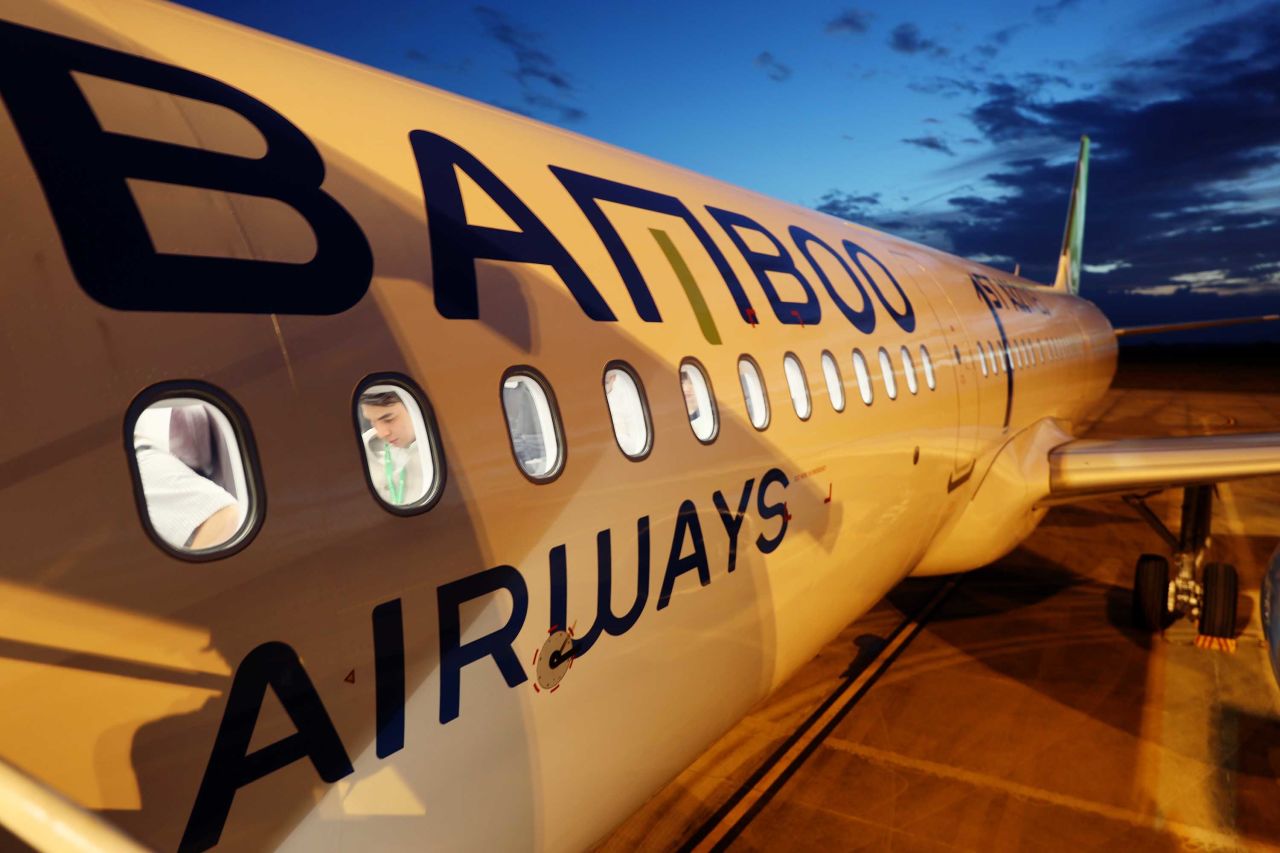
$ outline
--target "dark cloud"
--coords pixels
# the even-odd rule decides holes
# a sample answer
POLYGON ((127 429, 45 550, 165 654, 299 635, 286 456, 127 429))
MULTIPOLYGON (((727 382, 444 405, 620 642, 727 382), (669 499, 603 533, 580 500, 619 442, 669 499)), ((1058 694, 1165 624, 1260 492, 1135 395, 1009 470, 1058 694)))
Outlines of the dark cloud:
POLYGON ((872 17, 871 13, 855 8, 848 8, 827 23, 824 28, 826 33, 844 33, 859 34, 864 33, 868 30, 872 17))
POLYGON ((763 51, 755 58, 754 63, 757 67, 763 69, 769 78, 777 82, 782 82, 790 78, 793 70, 788 66, 780 62, 768 51, 763 51))
POLYGON ((977 82, 954 77, 936 76, 927 79, 914 81, 907 84, 908 88, 919 93, 933 95, 940 95, 947 98, 953 98, 963 95, 977 95, 982 92, 982 88, 977 82))
POLYGON ((948 50, 935 41, 924 37, 917 26, 912 23, 903 23, 896 27, 890 35, 889 46, 895 51, 906 54, 924 54, 936 57, 942 57, 948 55, 948 50))
POLYGON ((1054 24, 1061 13, 1079 4, 1079 0, 1053 0, 1034 6, 1033 15, 1041 24, 1054 24))
POLYGON ((857 195, 833 189, 823 196, 815 207, 818 211, 852 221, 861 222, 879 219, 880 193, 857 195))
POLYGON ((887 206, 841 205, 842 196, 835 191, 822 198, 823 209, 841 216, 845 207, 863 223, 923 240, 967 257, 1012 258, 1034 280, 1052 281, 1080 135, 1089 134, 1093 144, 1084 247, 1084 291, 1110 314, 1137 322, 1129 308, 1159 302, 1173 317, 1189 318, 1205 304, 1226 304, 1225 313, 1280 309, 1280 202, 1272 189, 1280 179, 1280 4, 1271 2, 1188 33, 1158 57, 1118 67, 1109 83, 1095 92, 1063 91, 1063 81, 1045 74, 987 83, 970 117, 993 152, 960 162, 939 174, 964 174, 982 188, 950 199, 945 209, 906 215, 887 206))
POLYGON ((524 29, 511 21, 503 12, 487 6, 476 6, 474 9, 488 35, 511 52, 516 64, 513 75, 521 87, 521 96, 526 104, 540 114, 558 117, 561 121, 570 122, 581 120, 587 114, 572 103, 571 98, 576 95, 576 87, 564 72, 560 70, 555 60, 539 46, 540 36, 524 29))
POLYGON ((950 156, 955 156, 955 153, 947 143, 939 137, 935 135, 928 135, 919 137, 902 139, 901 142, 925 149, 934 151, 946 154, 950 156))
POLYGON ((940 124, 942 123, 939 119, 931 117, 925 117, 922 121, 927 124, 940 124))

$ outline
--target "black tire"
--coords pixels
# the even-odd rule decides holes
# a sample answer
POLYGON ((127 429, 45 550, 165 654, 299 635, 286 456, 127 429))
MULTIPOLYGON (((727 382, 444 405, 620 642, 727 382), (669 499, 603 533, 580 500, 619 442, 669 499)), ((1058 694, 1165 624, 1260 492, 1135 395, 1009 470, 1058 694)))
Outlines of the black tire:
POLYGON ((1167 602, 1169 578, 1169 563, 1163 556, 1149 554, 1142 554, 1136 563, 1132 603, 1133 624, 1141 631, 1154 632, 1162 630, 1168 622, 1167 602))
POLYGON ((1200 624, 1200 634, 1205 636, 1229 638, 1234 637, 1237 607, 1238 587, 1238 576, 1234 566, 1222 563, 1208 563, 1204 569, 1203 584, 1204 591, 1200 624))

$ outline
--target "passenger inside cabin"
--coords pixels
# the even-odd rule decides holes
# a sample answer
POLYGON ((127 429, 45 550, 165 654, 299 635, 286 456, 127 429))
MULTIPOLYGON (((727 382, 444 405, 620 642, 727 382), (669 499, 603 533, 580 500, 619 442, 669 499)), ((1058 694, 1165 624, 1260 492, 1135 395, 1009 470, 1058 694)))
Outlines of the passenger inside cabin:
POLYGON ((518 461, 524 471, 532 476, 539 476, 547 472, 547 455, 536 402, 528 378, 514 375, 503 383, 502 400, 514 451, 518 461))
POLYGON ((404 506, 420 500, 424 494, 429 479, 424 461, 414 416, 404 398, 405 392, 391 385, 375 385, 368 388, 359 396, 359 410, 362 420, 370 425, 362 434, 371 481, 379 497, 390 506, 404 506))
POLYGON ((648 442, 646 419, 636 383, 624 370, 614 368, 606 371, 604 379, 606 399, 618 445, 625 455, 635 458, 643 454, 648 442))
POLYGON ((235 488, 227 464, 228 450, 204 403, 195 402, 187 405, 156 405, 141 413, 134 427, 134 451, 150 524, 155 533, 173 548, 190 551, 213 548, 229 541, 239 528, 242 518, 241 508, 230 488, 235 488))

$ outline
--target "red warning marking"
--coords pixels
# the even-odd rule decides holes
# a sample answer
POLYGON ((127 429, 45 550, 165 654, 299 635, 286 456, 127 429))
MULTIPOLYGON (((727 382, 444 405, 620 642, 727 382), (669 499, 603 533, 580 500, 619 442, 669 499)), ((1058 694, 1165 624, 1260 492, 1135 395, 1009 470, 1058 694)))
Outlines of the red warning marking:
POLYGON ((561 684, 557 684, 556 686, 552 688, 547 692, 552 693, 559 689, 560 685, 561 684))
POLYGON ((756 314, 754 308, 749 307, 744 310, 748 319, 748 320, 752 327, 756 326, 758 321, 757 322, 756 314))
POLYGON ((540 653, 540 648, 536 650, 532 660, 532 665, 536 666, 537 661, 540 653))
POLYGON ((830 504, 832 500, 833 490, 833 484, 829 484, 829 492, 828 496, 824 499, 824 503, 830 504))
POLYGON ((784 519, 788 522, 792 521, 792 516, 789 511, 788 505, 784 502, 784 519))
POLYGON ((536 692, 540 693, 541 691, 539 686, 536 682, 536 681, 532 684, 536 692))
POLYGON ((1217 637, 1202 635, 1198 635, 1195 640, 1195 646, 1200 649, 1221 651, 1234 654, 1237 650, 1237 640, 1233 638, 1217 637))
POLYGON ((793 310, 789 313, 798 320, 800 326, 803 328, 805 324, 798 310, 793 310))
POLYGON ((352 684, 356 683, 355 682, 355 673, 353 668, 344 678, 344 682, 352 684))

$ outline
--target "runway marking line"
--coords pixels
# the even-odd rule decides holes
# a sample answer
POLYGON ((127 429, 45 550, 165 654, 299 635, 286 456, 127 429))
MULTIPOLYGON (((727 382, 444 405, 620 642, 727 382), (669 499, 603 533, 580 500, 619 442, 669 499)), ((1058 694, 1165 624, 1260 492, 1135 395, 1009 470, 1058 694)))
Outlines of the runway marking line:
POLYGON ((737 837, 898 658, 908 645, 920 632, 936 610, 958 585, 960 578, 952 578, 939 586, 929 600, 916 614, 899 624, 859 672, 846 678, 689 839, 679 848, 682 853, 700 853, 724 850, 737 837))

